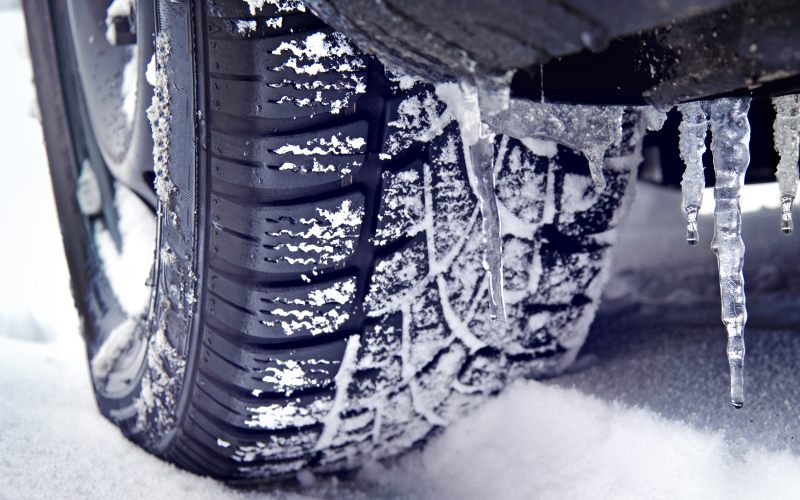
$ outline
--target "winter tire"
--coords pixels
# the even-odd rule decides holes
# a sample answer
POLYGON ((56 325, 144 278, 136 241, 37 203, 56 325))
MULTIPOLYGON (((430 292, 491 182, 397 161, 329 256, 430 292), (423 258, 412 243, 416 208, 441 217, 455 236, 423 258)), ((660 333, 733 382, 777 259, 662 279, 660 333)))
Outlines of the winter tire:
MULTIPOLYGON (((556 374, 573 360, 589 329, 607 273, 610 248, 630 190, 643 134, 638 110, 625 111, 623 143, 607 152, 605 192, 595 193, 583 155, 553 141, 495 138, 496 186, 504 237, 506 324, 490 320, 486 274, 482 268, 481 214, 464 158, 458 125, 449 118, 433 87, 394 75, 311 14, 300 1, 266 2, 157 0, 154 63, 150 77, 156 97, 140 77, 139 99, 146 95, 154 152, 151 194, 130 187, 155 222, 156 232, 143 309, 133 315, 121 300, 97 242, 98 227, 111 231, 115 219, 79 205, 75 193, 88 160, 99 185, 103 206, 125 219, 119 200, 107 196, 124 183, 96 150, 100 139, 88 114, 75 61, 62 41, 71 28, 60 1, 27 18, 53 181, 99 408, 129 438, 155 454, 193 472, 233 480, 282 478, 304 469, 326 474, 356 468, 366 460, 392 457, 424 443, 434 433, 518 377, 556 374)), ((121 249, 130 230, 118 227, 121 249)))

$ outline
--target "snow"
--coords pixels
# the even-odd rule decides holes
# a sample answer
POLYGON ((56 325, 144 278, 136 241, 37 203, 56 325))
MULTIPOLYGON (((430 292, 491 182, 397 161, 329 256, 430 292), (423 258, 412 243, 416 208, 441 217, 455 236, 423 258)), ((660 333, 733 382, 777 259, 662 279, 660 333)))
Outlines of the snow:
MULTIPOLYGON (((640 184, 632 215, 621 235, 619 253, 603 307, 575 367, 565 376, 543 382, 520 382, 441 434, 423 452, 416 452, 390 466, 373 464, 351 480, 339 482, 303 475, 306 497, 290 486, 255 490, 237 489, 183 472, 153 457, 126 440, 96 409, 68 282, 27 65, 20 12, 0 11, 0 30, 8 40, 0 49, 0 64, 8 70, 2 84, 6 101, 0 123, 0 143, 6 157, 6 182, 0 184, 0 200, 5 244, 0 249, 0 426, 0 496, 14 498, 424 498, 464 498, 786 498, 800 492, 800 439, 796 439, 800 401, 796 359, 800 353, 800 268, 786 264, 797 258, 798 239, 782 237, 775 228, 776 184, 744 187, 743 233, 748 245, 748 405, 737 412, 727 404, 727 362, 723 353, 726 340, 719 327, 719 298, 712 251, 682 243, 681 193, 640 184)), ((712 223, 707 202, 699 216, 699 227, 709 235, 712 223)))
MULTIPOLYGON (((155 184, 156 192, 159 200, 169 213, 172 209, 172 198, 176 189, 169 172, 169 148, 171 115, 170 110, 170 87, 166 67, 171 51, 168 37, 163 33, 159 33, 156 37, 156 51, 154 55, 155 66, 154 93, 147 111, 154 143, 153 149, 154 169, 156 175, 155 184)), ((152 60, 148 65, 147 71, 149 80, 151 69, 152 60)))
POLYGON ((255 31, 257 28, 257 21, 253 20, 238 20, 236 22, 237 32, 240 34, 249 36, 249 33, 255 31))
POLYGON ((114 366, 117 359, 134 339, 137 328, 139 324, 139 319, 134 317, 129 317, 113 330, 111 332, 108 339, 90 361, 92 374, 96 380, 101 381, 105 379, 114 366))
POLYGON ((153 263, 156 233, 156 223, 148 206, 134 193, 118 183, 115 187, 115 200, 119 215, 119 225, 123 242, 123 247, 119 251, 109 231, 99 222, 95 227, 95 237, 100 257, 113 290, 125 312, 132 317, 143 314, 151 297, 151 289, 147 284, 153 263))
POLYGON ((336 32, 330 35, 323 33, 314 33, 302 41, 293 40, 281 43, 272 53, 278 55, 288 52, 295 56, 290 58, 277 69, 290 68, 298 74, 305 74, 313 76, 334 70, 342 72, 362 70, 365 66, 364 60, 356 56, 353 48, 350 43, 342 34, 336 32))
POLYGON ((139 60, 138 55, 138 47, 134 45, 127 49, 128 55, 128 59, 123 69, 123 75, 120 94, 123 99, 122 106, 122 110, 129 128, 132 126, 135 117, 138 85, 137 79, 138 79, 139 60))
POLYGON ((305 12, 306 8, 302 0, 243 0, 249 7, 251 15, 257 15, 262 8, 266 5, 271 5, 279 12, 291 12, 295 11, 300 12, 305 12))
POLYGON ((335 380, 337 388, 335 396, 331 407, 327 414, 322 421, 324 428, 315 446, 315 450, 324 450, 331 446, 336 435, 342 425, 341 416, 348 406, 348 389, 357 366, 357 356, 361 341, 361 336, 357 334, 349 336, 340 368, 335 376, 335 380))

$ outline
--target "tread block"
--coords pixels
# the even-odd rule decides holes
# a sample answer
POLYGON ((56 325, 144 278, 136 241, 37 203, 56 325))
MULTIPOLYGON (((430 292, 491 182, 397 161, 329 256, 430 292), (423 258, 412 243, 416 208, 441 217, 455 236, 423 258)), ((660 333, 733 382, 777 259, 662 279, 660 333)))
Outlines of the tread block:
MULTIPOLYGON (((543 223, 546 199, 547 179, 550 158, 537 155, 519 141, 515 139, 507 139, 507 145, 499 152, 503 154, 502 165, 496 175, 496 189, 499 202, 518 219, 528 224, 536 225, 543 223)), ((550 146, 555 152, 556 148, 554 143, 538 140, 529 140, 525 142, 541 144, 542 150, 550 146)))
POLYGON ((210 41, 219 40, 243 40, 276 37, 281 37, 314 29, 324 29, 325 25, 311 14, 304 12, 280 12, 266 4, 256 16, 251 15, 247 7, 238 11, 218 12, 217 13, 227 15, 215 16, 213 11, 209 12, 207 19, 210 41), (238 12, 239 15, 233 15, 238 12))
POLYGON ((394 253, 380 259, 376 262, 367 294, 364 300, 364 306, 369 314, 377 314, 383 311, 393 312, 399 309, 401 303, 405 302, 428 274, 428 263, 425 241, 417 237, 409 245, 394 253))
POLYGON ((214 257, 248 270, 272 273, 307 273, 315 275, 329 268, 345 268, 349 257, 354 253, 360 237, 364 214, 364 196, 358 192, 347 195, 320 200, 312 204, 261 206, 245 205, 213 194, 211 202, 212 227, 210 233, 210 247, 214 257))
POLYGON ((297 173, 324 173, 328 171, 340 171, 346 174, 345 168, 360 166, 364 161, 368 123, 364 121, 354 121, 329 129, 321 128, 312 132, 279 135, 253 136, 246 134, 232 134, 216 131, 212 132, 212 151, 215 157, 259 165, 263 165, 281 171, 289 171, 297 173))
POLYGON ((212 328, 206 328, 201 356, 201 369, 236 386, 239 391, 258 397, 263 393, 290 395, 312 389, 326 388, 331 384, 339 368, 346 344, 345 339, 339 339, 317 345, 285 349, 259 347, 251 345, 245 347, 241 343, 217 334, 212 328))
POLYGON ((306 286, 271 288, 260 288, 239 280, 230 279, 212 271, 209 278, 209 298, 208 311, 210 318, 229 329, 253 339, 296 340, 322 335, 330 335, 340 330, 352 316, 355 305, 356 287, 356 277, 347 277, 306 286))
POLYGON ((425 175, 422 162, 418 160, 411 165, 399 171, 385 171, 382 175, 382 194, 377 216, 378 222, 374 238, 375 245, 384 246, 403 237, 413 236, 426 228, 423 225, 425 216, 424 185, 425 175))
POLYGON ((288 119, 312 117, 328 113, 343 116, 354 112, 355 96, 363 85, 364 76, 355 75, 333 83, 310 83, 307 89, 298 84, 288 82, 270 83, 258 81, 231 80, 216 78, 212 79, 212 111, 220 111, 240 117, 250 119, 257 118, 288 119))
POLYGON ((220 423, 245 432, 256 432, 260 430, 287 431, 319 425, 322 419, 330 409, 333 402, 330 396, 326 394, 295 395, 290 400, 284 396, 274 397, 248 397, 234 393, 221 382, 210 378, 202 372, 198 372, 197 377, 198 390, 194 391, 193 402, 198 408, 202 407, 205 412, 215 415, 220 423))
POLYGON ((434 225, 433 236, 435 244, 435 259, 442 262, 448 255, 457 250, 463 239, 463 235, 468 232, 476 220, 480 223, 478 211, 478 201, 470 185, 468 176, 463 160, 464 156, 463 147, 457 125, 451 122, 441 136, 433 140, 430 147, 432 186, 432 208, 434 225))

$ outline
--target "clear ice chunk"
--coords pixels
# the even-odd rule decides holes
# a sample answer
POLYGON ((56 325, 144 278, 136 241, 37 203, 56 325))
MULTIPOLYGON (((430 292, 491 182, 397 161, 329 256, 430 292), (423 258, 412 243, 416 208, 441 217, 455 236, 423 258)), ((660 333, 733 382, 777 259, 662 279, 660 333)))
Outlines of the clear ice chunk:
POLYGON ((544 138, 559 142, 582 152, 588 161, 590 171, 596 190, 601 191, 605 189, 606 182, 603 170, 605 153, 608 148, 620 144, 622 137, 622 120, 624 106, 593 106, 540 103, 522 99, 510 99, 508 109, 485 119, 495 133, 517 138, 544 138))
POLYGON ((679 149, 681 158, 686 166, 681 182, 683 207, 687 218, 687 242, 691 245, 697 245, 699 237, 697 223, 697 215, 702 205, 703 191, 705 187, 705 181, 702 157, 706 150, 705 142, 708 126, 708 119, 704 103, 696 102, 691 102, 677 106, 682 116, 682 120, 679 126, 679 149))
POLYGON ((743 377, 745 348, 744 339, 744 329, 747 318, 743 273, 745 247, 741 234, 741 212, 740 201, 744 178, 750 159, 749 147, 750 129, 747 115, 750 104, 750 98, 721 98, 708 102, 712 139, 711 147, 713 155, 716 180, 714 195, 716 204, 714 214, 714 234, 711 247, 718 259, 722 320, 728 335, 727 353, 730 369, 730 392, 732 405, 738 409, 744 404, 743 377))
POLYGON ((800 143, 800 95, 796 94, 776 97, 771 100, 776 113, 773 129, 775 149, 780 154, 780 159, 776 169, 776 175, 780 191, 781 213, 781 231, 785 234, 791 234, 793 230, 792 211, 792 205, 796 194, 798 178, 798 158, 800 143))
POLYGON ((664 112, 657 109, 652 106, 645 106, 639 109, 641 109, 642 118, 646 126, 648 131, 659 131, 663 126, 667 118, 667 114, 664 112))

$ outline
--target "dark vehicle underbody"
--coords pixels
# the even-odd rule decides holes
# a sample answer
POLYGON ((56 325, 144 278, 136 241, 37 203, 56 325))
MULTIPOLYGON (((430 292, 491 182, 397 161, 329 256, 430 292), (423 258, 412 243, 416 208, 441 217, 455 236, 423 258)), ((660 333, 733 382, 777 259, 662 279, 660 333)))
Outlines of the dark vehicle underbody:
MULTIPOLYGON (((510 85, 512 98, 579 104, 652 105, 665 110, 680 102, 744 94, 754 98, 749 115, 752 126, 750 166, 746 182, 774 181, 774 165, 779 161, 773 146, 771 130, 775 112, 767 98, 800 90, 800 6, 792 0, 739 1, 735 0, 675 0, 660 2, 621 2, 617 0, 510 0, 499 6, 491 0, 430 1, 392 0, 376 3, 366 0, 310 0, 310 4, 326 22, 348 33, 354 40, 406 72, 436 79, 464 79, 515 71, 510 85)), ((663 128, 647 137, 645 147, 658 147, 659 171, 648 180, 678 187, 683 169, 677 148, 679 115, 673 110, 663 128)), ((707 185, 714 184, 713 167, 705 169, 707 185)), ((707 168, 712 164, 710 151, 703 158, 707 168)))

